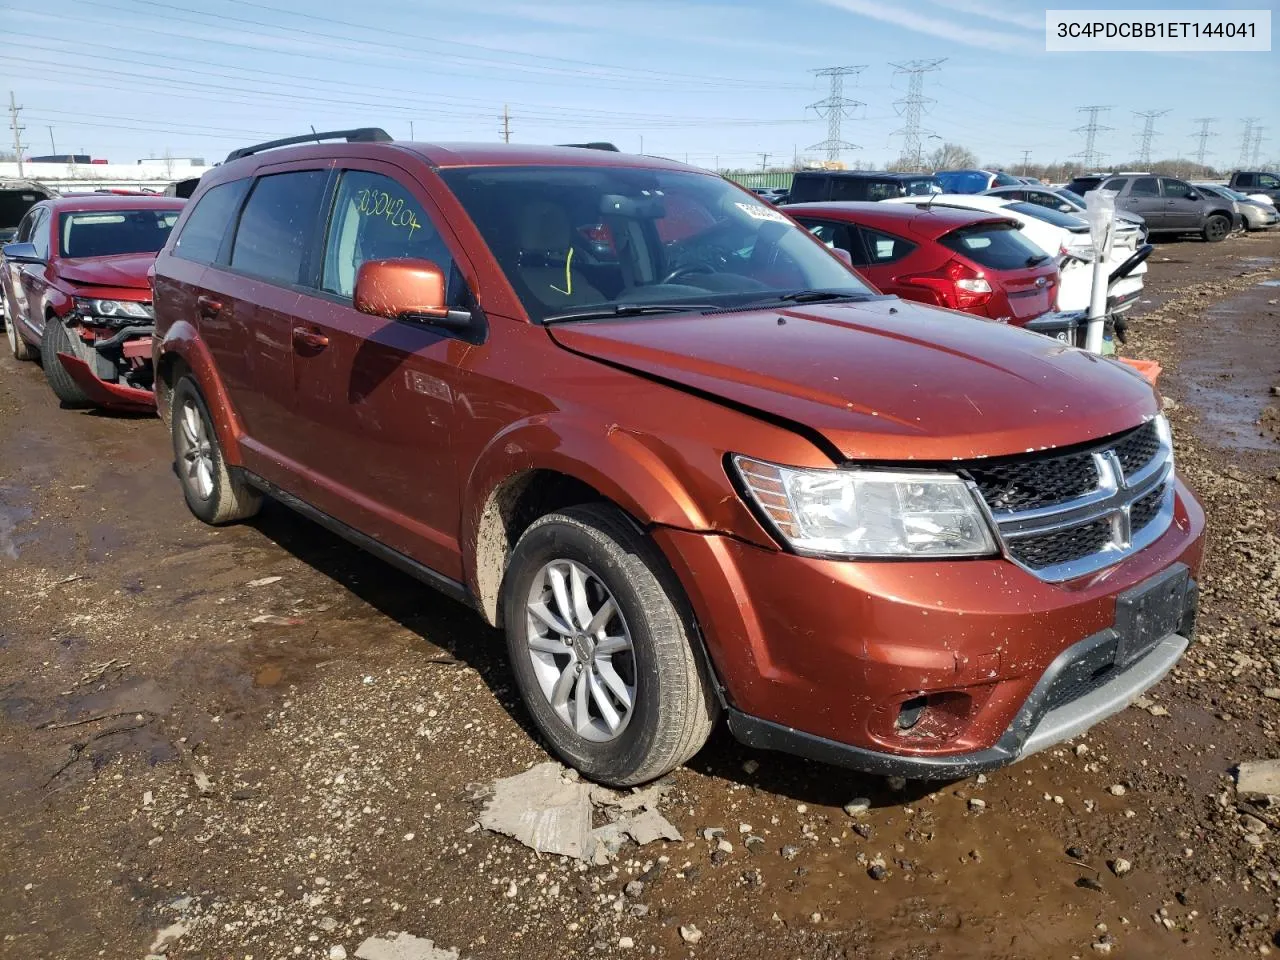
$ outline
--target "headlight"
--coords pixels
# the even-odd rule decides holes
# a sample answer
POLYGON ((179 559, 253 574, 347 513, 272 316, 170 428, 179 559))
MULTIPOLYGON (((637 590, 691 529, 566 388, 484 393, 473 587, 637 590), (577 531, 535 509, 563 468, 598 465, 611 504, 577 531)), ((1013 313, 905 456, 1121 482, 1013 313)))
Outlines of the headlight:
POLYGON ((76 309, 83 315, 100 317, 110 319, 130 319, 153 320, 154 314, 150 304, 140 302, 103 299, 75 298, 76 309))
POLYGON ((853 469, 817 469, 786 467, 742 456, 733 456, 733 463, 748 493, 784 541, 797 552, 852 557, 986 556, 998 553, 990 529, 968 485, 955 474, 894 472, 853 469))

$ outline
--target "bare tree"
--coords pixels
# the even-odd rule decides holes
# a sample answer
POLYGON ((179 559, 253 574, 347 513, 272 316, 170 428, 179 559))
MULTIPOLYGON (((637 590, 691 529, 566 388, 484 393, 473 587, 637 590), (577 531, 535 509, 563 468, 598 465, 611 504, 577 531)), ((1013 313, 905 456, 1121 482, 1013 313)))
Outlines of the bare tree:
POLYGON ((948 142, 932 152, 926 158, 926 167, 931 170, 970 169, 978 166, 978 157, 972 151, 961 145, 948 142))

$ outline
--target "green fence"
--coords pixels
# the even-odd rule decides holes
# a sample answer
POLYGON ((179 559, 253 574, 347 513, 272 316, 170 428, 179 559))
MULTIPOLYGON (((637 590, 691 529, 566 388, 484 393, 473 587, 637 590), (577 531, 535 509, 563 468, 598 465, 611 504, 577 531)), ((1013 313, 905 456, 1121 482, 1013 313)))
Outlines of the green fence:
POLYGON ((747 172, 735 171, 724 174, 730 179, 749 189, 760 188, 778 188, 789 189, 794 175, 793 172, 747 172))

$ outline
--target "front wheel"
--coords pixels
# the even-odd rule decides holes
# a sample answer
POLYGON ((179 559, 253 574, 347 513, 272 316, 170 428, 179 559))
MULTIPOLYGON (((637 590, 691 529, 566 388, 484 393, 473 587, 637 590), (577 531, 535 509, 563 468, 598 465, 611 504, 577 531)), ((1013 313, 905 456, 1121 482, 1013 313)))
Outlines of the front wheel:
POLYGON ((257 513, 261 504, 261 494, 228 469, 207 407, 198 387, 190 375, 184 375, 173 390, 171 428, 176 470, 188 507, 197 518, 210 525, 221 525, 245 519, 257 513))
POLYGON ((629 786, 653 780, 692 757, 706 741, 718 709, 702 664, 692 646, 692 624, 676 585, 651 541, 614 507, 595 504, 575 507, 539 519, 528 528, 515 547, 503 583, 503 617, 509 655, 524 702, 555 753, 590 778, 613 786, 629 786))
POLYGON ((1219 242, 1223 240, 1229 235, 1231 227, 1230 221, 1224 216, 1216 214, 1208 218, 1203 229, 1203 237, 1206 242, 1219 242))
POLYGON ((61 319, 50 315, 46 320, 40 353, 42 367, 49 385, 54 393, 64 406, 72 408, 83 408, 91 405, 91 399, 65 369, 58 355, 62 353, 85 360, 91 364, 93 359, 85 357, 85 352, 92 349, 83 343, 79 336, 70 332, 61 319))

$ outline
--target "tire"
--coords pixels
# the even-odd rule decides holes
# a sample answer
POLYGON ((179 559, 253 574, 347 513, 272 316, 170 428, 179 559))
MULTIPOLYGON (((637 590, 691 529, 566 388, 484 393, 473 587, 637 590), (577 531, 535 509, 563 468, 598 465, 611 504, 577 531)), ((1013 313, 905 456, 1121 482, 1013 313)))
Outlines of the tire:
POLYGON ((197 518, 210 525, 224 525, 245 519, 257 513, 261 506, 262 494, 248 485, 239 475, 228 469, 206 404, 193 378, 185 374, 175 387, 172 400, 171 431, 175 461, 175 467, 188 507, 197 518))
POLYGON ((1219 214, 1214 214, 1207 218, 1202 231, 1202 236, 1206 242, 1215 243, 1223 240, 1231 233, 1231 222, 1225 217, 1219 214))
POLYGON ((51 315, 46 320, 40 354, 43 371, 52 390, 65 407, 80 408, 92 406, 91 399, 69 375, 58 357, 59 352, 85 359, 92 366, 93 360, 84 356, 85 343, 80 341, 78 350, 75 342, 79 337, 73 337, 60 319, 51 315))
POLYGON ((25 361, 33 359, 36 352, 22 336, 18 329, 12 301, 6 293, 5 298, 5 320, 6 334, 11 354, 14 358, 20 361, 25 361))
POLYGON ((591 779, 617 787, 631 786, 653 780, 689 759, 705 744, 719 709, 701 660, 692 647, 693 623, 679 588, 656 548, 616 507, 594 504, 569 508, 537 520, 520 536, 503 581, 503 620, 513 672, 527 708, 556 755, 591 779), (577 629, 587 614, 599 615, 611 598, 615 606, 593 636, 577 629), (557 569, 570 611, 568 624, 554 586, 557 569), (575 590, 573 565, 579 569, 583 591, 575 590), (620 685, 630 698, 630 708, 616 693, 620 685), (559 690, 564 690, 562 707, 552 705, 559 690), (552 620, 532 612, 539 604, 552 620), (586 613, 574 601, 586 598, 586 613), (565 642, 565 631, 577 636, 565 642))

